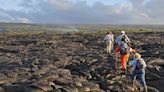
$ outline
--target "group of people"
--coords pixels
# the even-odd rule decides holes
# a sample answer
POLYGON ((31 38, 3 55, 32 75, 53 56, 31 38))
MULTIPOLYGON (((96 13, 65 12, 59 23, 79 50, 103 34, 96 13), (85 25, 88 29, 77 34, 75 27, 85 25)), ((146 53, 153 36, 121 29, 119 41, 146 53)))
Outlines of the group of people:
POLYGON ((140 54, 136 52, 136 50, 131 48, 130 44, 130 40, 126 34, 125 35, 125 31, 121 31, 121 33, 116 39, 115 41, 114 38, 114 34, 113 36, 112 32, 109 32, 105 35, 104 40, 106 47, 106 52, 109 54, 111 54, 112 50, 115 51, 114 57, 115 57, 116 59, 120 52, 120 57, 121 61, 122 69, 124 72, 125 73, 126 73, 127 67, 133 66, 132 79, 132 84, 134 85, 137 75, 141 81, 142 86, 143 85, 145 92, 147 92, 147 87, 145 79, 145 72, 146 64, 144 60, 145 59, 142 59, 140 54), (131 56, 132 54, 133 60, 134 61, 130 61, 128 62, 130 54, 131 56), (114 44, 115 42, 115 49, 113 48, 114 44), (128 63, 128 66, 127 64, 128 63))

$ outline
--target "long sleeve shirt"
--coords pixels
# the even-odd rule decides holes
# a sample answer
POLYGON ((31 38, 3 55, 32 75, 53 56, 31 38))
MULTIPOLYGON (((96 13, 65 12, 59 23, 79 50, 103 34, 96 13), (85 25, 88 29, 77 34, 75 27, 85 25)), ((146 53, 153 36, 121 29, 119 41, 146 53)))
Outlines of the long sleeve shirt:
MULTIPOLYGON (((115 43, 120 44, 121 42, 121 40, 123 36, 122 34, 120 35, 116 38, 115 43)), ((128 43, 129 42, 130 44, 130 41, 127 35, 125 35, 125 37, 128 43)))
POLYGON ((137 58, 133 60, 134 61, 129 62, 128 66, 133 66, 133 70, 135 70, 137 63, 137 62, 139 59, 142 65, 143 65, 143 69, 147 68, 146 67, 146 64, 144 60, 141 58, 137 58))
POLYGON ((112 35, 108 34, 104 37, 104 41, 106 42, 107 41, 113 41, 114 39, 112 35))

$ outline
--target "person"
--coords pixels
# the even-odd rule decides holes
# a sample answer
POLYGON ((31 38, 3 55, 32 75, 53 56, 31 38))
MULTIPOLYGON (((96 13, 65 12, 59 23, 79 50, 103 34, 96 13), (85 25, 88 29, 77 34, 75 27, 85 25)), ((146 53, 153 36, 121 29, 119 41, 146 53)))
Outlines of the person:
POLYGON ((116 53, 120 52, 121 57, 121 61, 122 69, 124 72, 124 74, 127 67, 127 63, 130 55, 130 52, 135 52, 135 50, 128 46, 126 42, 125 43, 125 38, 122 38, 120 43, 121 44, 117 46, 115 50, 116 51, 115 56, 115 58, 118 54, 116 53))
POLYGON ((106 47, 106 52, 110 54, 112 49, 113 49, 114 35, 113 36, 112 32, 109 32, 105 35, 104 40, 106 47))
POLYGON ((115 41, 116 45, 120 45, 121 43, 121 39, 124 38, 125 38, 125 42, 129 45, 130 45, 130 41, 128 37, 125 33, 125 31, 121 31, 121 34, 117 37, 115 41))
POLYGON ((144 88, 145 92, 147 92, 147 87, 145 79, 145 72, 146 64, 144 60, 145 59, 142 59, 140 54, 139 53, 135 53, 134 55, 135 59, 133 61, 129 62, 128 66, 132 66, 133 65, 132 79, 132 82, 133 86, 136 79, 137 75, 139 78, 140 80, 141 78, 141 83, 144 88))
POLYGON ((112 43, 112 47, 111 47, 113 50, 114 46, 114 36, 112 32, 111 31, 112 43))

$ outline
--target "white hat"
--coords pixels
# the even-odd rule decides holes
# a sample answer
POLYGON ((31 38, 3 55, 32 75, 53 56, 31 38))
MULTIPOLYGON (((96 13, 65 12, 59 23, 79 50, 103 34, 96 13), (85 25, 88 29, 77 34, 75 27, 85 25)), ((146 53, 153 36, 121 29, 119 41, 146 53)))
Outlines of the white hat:
POLYGON ((125 34, 125 31, 123 30, 122 29, 121 34, 125 34))

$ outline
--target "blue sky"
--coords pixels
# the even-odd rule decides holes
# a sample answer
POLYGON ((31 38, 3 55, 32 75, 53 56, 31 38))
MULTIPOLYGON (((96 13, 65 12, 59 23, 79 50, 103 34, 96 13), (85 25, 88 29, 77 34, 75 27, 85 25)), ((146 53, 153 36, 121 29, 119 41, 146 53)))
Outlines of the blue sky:
POLYGON ((0 0, 0 22, 11 22, 32 23, 43 23, 62 24, 164 24, 164 5, 163 7, 164 0, 0 0))
POLYGON ((20 0, 0 0, 0 8, 7 9, 13 9, 18 10, 19 8, 18 3, 19 5, 20 0))

